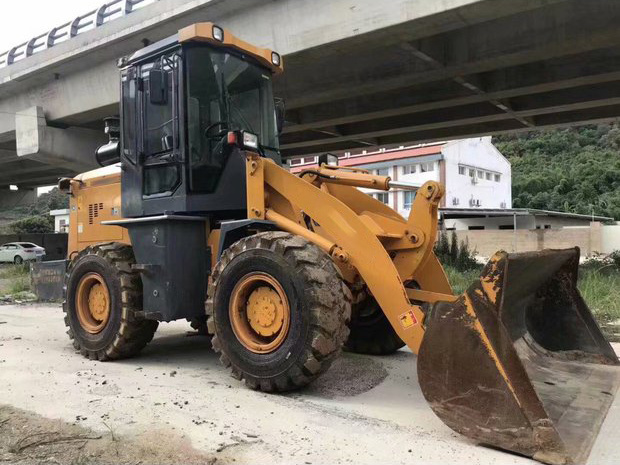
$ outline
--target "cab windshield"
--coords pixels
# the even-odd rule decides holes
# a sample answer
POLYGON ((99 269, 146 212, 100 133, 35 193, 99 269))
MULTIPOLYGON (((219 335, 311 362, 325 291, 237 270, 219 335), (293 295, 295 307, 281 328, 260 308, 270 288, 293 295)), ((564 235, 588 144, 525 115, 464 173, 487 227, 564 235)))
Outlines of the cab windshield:
POLYGON ((271 80, 271 76, 268 70, 234 55, 207 47, 195 47, 187 50, 186 59, 188 134, 188 145, 191 170, 190 188, 195 191, 212 192, 216 186, 225 163, 223 145, 223 139, 228 131, 243 130, 256 134, 262 149, 277 150, 278 140, 271 80))

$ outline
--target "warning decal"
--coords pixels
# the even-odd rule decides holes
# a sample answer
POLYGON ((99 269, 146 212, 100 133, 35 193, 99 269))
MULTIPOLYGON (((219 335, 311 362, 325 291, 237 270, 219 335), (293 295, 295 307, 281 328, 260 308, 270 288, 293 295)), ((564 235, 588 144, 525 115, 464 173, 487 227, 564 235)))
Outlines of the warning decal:
POLYGON ((406 329, 415 325, 418 323, 417 319, 413 311, 414 310, 408 310, 408 311, 400 315, 399 318, 402 327, 406 329))

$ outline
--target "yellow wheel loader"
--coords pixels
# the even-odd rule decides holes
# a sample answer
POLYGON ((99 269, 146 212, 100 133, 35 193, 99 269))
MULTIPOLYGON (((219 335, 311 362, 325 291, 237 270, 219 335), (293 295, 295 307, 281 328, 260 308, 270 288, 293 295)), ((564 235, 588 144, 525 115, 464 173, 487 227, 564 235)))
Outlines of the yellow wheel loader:
POLYGON ((578 249, 515 254, 497 252, 465 294, 456 297, 433 250, 438 224, 437 208, 444 193, 442 184, 430 181, 419 188, 362 170, 333 166, 329 156, 322 156, 320 165, 293 175, 284 167, 278 149, 278 135, 283 119, 283 106, 272 98, 272 76, 282 71, 282 58, 275 52, 251 46, 213 23, 198 23, 120 60, 121 116, 105 120, 110 142, 97 150, 96 157, 102 168, 60 181, 59 187, 71 195, 69 253, 66 268, 64 313, 74 347, 89 359, 112 360, 135 355, 151 340, 159 322, 186 318, 209 335, 222 363, 251 388, 272 392, 300 388, 324 373, 342 350, 385 355, 405 345, 416 355, 419 384, 432 409, 449 427, 476 441, 556 464, 584 462, 619 385, 618 359, 576 289, 578 249), (416 190, 411 216, 407 219, 356 188, 416 190))

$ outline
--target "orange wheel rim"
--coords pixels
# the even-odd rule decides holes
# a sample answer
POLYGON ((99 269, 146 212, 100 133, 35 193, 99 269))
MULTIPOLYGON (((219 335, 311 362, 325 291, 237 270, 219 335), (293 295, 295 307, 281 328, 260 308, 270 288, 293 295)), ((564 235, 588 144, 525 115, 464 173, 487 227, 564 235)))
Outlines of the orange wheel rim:
POLYGON ((101 332, 105 327, 109 320, 110 314, 110 297, 108 288, 102 276, 97 273, 92 272, 83 276, 78 283, 76 295, 76 306, 78 319, 82 328, 89 333, 94 334, 101 332))
POLYGON ((268 274, 259 272, 246 275, 237 283, 232 292, 229 307, 229 316, 234 334, 243 346, 254 353, 268 353, 278 349, 287 336, 290 324, 290 308, 287 296, 284 290, 277 280, 268 274))

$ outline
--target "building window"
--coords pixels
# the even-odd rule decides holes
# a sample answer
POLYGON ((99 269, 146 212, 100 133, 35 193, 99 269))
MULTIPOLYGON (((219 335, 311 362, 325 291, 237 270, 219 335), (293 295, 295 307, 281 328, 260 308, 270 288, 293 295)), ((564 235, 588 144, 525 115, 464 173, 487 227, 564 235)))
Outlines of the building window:
POLYGON ((499 225, 499 229, 502 230, 514 230, 514 225, 512 224, 508 224, 510 225, 499 225))
POLYGON ((380 176, 388 176, 389 174, 389 168, 381 168, 376 170, 376 174, 380 176))
POLYGON ((404 191, 403 194, 404 194, 403 199, 403 209, 408 210, 412 208, 413 201, 415 197, 416 192, 412 191, 404 191))
POLYGON ((466 175, 466 168, 463 166, 459 166, 458 169, 460 175, 466 175))
POLYGON ((494 181, 496 182, 500 182, 501 176, 500 174, 494 174, 494 181))
POLYGON ((290 166, 302 165, 301 164, 303 163, 303 159, 299 158, 295 158, 297 159, 291 159, 290 162, 290 166))
POLYGON ((486 228, 483 226, 468 226, 468 230, 483 230, 486 228))
POLYGON ((389 201, 389 194, 386 192, 383 192, 379 193, 375 193, 373 196, 379 201, 387 205, 389 201))
POLYGON ((426 163, 421 163, 420 166, 420 171, 421 173, 426 172, 430 172, 434 170, 434 164, 433 162, 430 162, 426 163))
POLYGON ((307 157, 303 158, 303 163, 315 163, 316 161, 316 157, 307 157))
POLYGON ((478 179, 483 179, 484 177, 484 172, 481 170, 477 170, 477 175, 478 179))
POLYGON ((488 172, 486 172, 485 175, 485 179, 490 181, 491 179, 492 181, 492 173, 488 172))
POLYGON ((407 165, 403 166, 403 173, 404 175, 416 173, 417 169, 417 165, 415 164, 410 164, 412 165, 407 165))
POLYGON ((475 170, 471 168, 469 168, 468 173, 471 178, 474 178, 475 176, 475 170))
POLYGON ((545 226, 544 224, 544 229, 551 229, 551 225, 547 224, 545 226))

